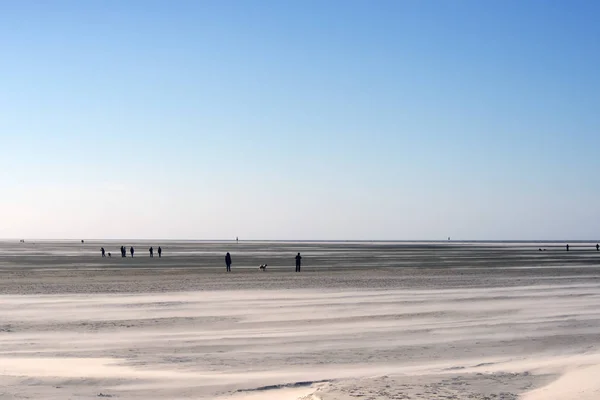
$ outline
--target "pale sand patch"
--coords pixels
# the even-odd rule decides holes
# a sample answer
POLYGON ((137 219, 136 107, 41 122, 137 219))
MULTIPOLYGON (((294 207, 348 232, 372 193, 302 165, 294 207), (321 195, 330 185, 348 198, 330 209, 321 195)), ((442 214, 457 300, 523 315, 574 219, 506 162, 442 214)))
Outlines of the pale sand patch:
POLYGON ((306 387, 304 388, 284 388, 272 390, 263 390, 252 393, 238 393, 219 397, 220 400, 288 400, 309 399, 315 392, 315 388, 311 387, 306 387))
POLYGON ((555 381, 544 387, 526 393, 522 396, 522 400, 598 400, 600 397, 600 364, 590 366, 571 369, 555 381))

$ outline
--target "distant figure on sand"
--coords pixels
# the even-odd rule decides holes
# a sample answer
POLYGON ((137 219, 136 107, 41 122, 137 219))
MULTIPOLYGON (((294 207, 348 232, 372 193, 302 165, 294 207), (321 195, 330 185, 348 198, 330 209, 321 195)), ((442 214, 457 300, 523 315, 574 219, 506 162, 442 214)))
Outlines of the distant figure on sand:
POLYGON ((135 256, 134 255, 134 249, 132 245, 130 248, 131 257, 135 256))
POLYGON ((566 247, 566 251, 569 251, 569 244, 567 244, 566 247))
POLYGON ((231 257, 229 252, 227 252, 225 257, 226 269, 227 272, 231 272, 231 263, 232 265, 231 257))
POLYGON ((295 258, 296 263, 296 267, 295 272, 300 272, 301 268, 301 260, 302 258, 299 252, 295 258))
POLYGON ((149 253, 151 258, 153 257, 153 247, 150 247, 149 249, 149 253))
POLYGON ((121 256, 124 257, 126 257, 126 251, 124 246, 121 246, 120 248, 121 252, 121 256))
POLYGON ((101 251, 102 258, 103 257, 105 257, 105 250, 102 246, 101 251))
POLYGON ((236 239, 236 243, 239 243, 239 240, 237 236, 236 239))
POLYGON ((111 258, 112 257, 111 252, 108 252, 108 257, 111 258))
POLYGON ((599 251, 600 251, 600 244, 597 244, 596 246, 596 250, 599 251))
POLYGON ((160 258, 162 254, 162 250, 160 246, 158 248, 158 252, 159 258, 160 258))

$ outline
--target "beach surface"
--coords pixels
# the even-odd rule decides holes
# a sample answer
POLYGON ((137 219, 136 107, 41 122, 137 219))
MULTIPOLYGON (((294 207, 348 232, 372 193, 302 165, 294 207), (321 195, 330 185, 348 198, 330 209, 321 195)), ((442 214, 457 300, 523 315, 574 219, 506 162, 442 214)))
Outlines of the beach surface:
POLYGON ((568 253, 562 243, 373 243, 195 242, 135 243, 135 258, 117 256, 119 246, 132 243, 15 241, 0 243, 0 399, 270 399, 285 400, 410 399, 433 400, 465 399, 584 400, 600 398, 600 256, 592 243, 572 243, 568 253), (149 258, 148 247, 163 246, 163 258, 149 258), (302 273, 294 273, 294 257, 298 251, 303 255, 302 273), (233 258, 232 273, 225 273, 224 256, 228 250, 233 258), (100 258, 100 246, 112 253, 112 258, 100 258), (269 263, 266 272, 257 270, 262 263, 269 263))

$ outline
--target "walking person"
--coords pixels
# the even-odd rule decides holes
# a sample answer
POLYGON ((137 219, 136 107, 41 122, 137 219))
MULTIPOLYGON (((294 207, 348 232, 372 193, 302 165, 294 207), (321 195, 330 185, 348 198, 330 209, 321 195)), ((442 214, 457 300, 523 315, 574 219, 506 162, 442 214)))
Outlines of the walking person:
POLYGON ((105 250, 102 246, 101 250, 101 254, 104 259, 105 255, 106 257, 105 250))
POLYGON ((231 257, 229 252, 227 252, 225 257, 226 269, 227 272, 231 272, 231 263, 232 265, 231 257))
POLYGON ((135 256, 134 255, 134 249, 132 245, 130 248, 131 257, 135 256))
POLYGON ((302 257, 301 257, 300 253, 298 253, 295 258, 296 263, 296 267, 295 272, 300 272, 301 270, 301 261, 302 257))
POLYGON ((126 251, 124 246, 121 246, 120 251, 121 249, 121 255, 123 258, 126 257, 126 251))
POLYGON ((162 250, 160 246, 158 248, 158 252, 159 258, 160 258, 162 254, 162 250))
POLYGON ((600 244, 597 244, 596 246, 596 250, 599 251, 600 251, 600 244))
POLYGON ((150 257, 153 258, 153 247, 150 247, 149 250, 150 257))
POLYGON ((568 253, 569 249, 569 244, 567 244, 566 246, 566 250, 568 253))

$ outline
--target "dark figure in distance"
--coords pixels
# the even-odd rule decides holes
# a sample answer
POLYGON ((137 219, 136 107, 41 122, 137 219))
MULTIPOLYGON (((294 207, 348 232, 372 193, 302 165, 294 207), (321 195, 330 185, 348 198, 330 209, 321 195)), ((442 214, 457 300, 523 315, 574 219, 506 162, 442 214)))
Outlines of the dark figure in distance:
POLYGON ((600 244, 597 244, 596 246, 596 250, 599 251, 600 251, 600 244))
POLYGON ((567 244, 566 247, 566 251, 569 251, 569 244, 567 244))
POLYGON ((159 258, 160 258, 162 254, 162 250, 160 246, 158 248, 158 252, 159 258))
POLYGON ((121 246, 120 249, 121 253, 121 257, 126 257, 126 254, 124 246, 121 246))
POLYGON ((149 249, 149 253, 151 258, 153 257, 153 247, 150 247, 149 249))
POLYGON ((301 268, 301 260, 302 258, 299 252, 295 258, 296 262, 296 267, 295 272, 300 272, 301 268))
POLYGON ((102 246, 101 250, 101 254, 104 259, 105 256, 105 250, 102 246))
POLYGON ((132 245, 130 248, 131 257, 135 256, 134 255, 134 249, 132 245))
POLYGON ((229 252, 227 252, 225 257, 226 269, 227 272, 231 272, 231 263, 232 265, 231 257, 229 252))

